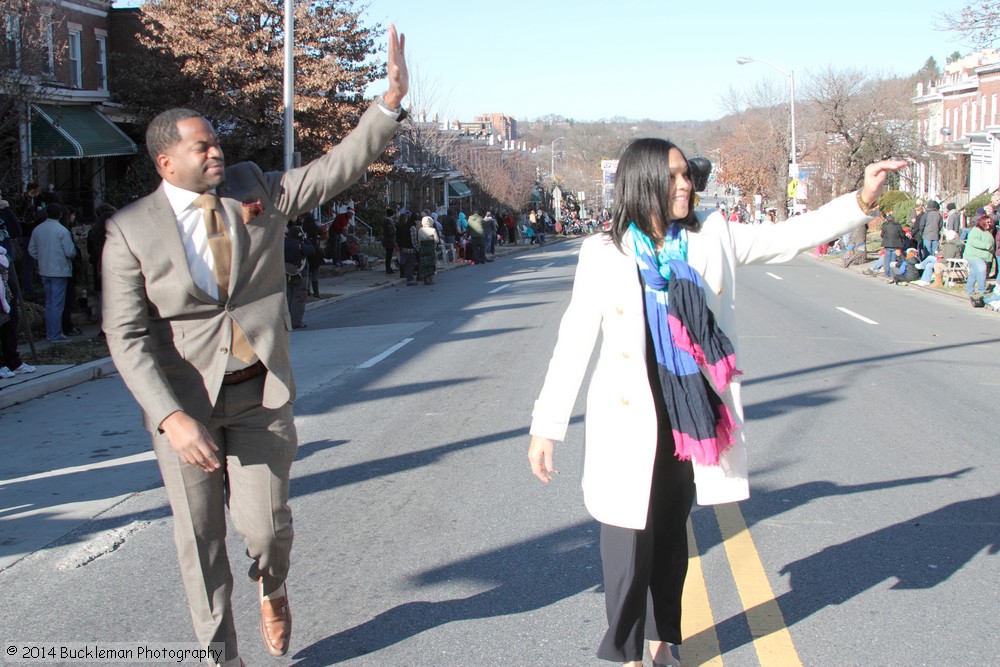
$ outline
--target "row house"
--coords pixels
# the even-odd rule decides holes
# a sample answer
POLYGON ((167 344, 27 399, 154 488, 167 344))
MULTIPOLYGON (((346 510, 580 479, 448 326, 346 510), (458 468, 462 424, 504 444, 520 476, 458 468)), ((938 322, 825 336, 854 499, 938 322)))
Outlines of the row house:
POLYGON ((984 50, 946 65, 943 77, 925 87, 923 83, 918 84, 913 102, 916 112, 916 124, 919 141, 927 150, 916 163, 911 174, 915 193, 922 196, 950 199, 961 205, 983 192, 996 190, 1000 185, 1000 94, 1000 53, 994 50, 984 50))
POLYGON ((123 120, 109 89, 110 17, 112 9, 110 0, 38 0, 27 4, 22 14, 5 16, 2 26, 5 47, 3 76, 8 83, 16 81, 19 85, 5 88, 7 107, 16 110, 16 122, 5 127, 8 163, 19 165, 16 174, 6 178, 7 186, 23 187, 32 180, 64 202, 79 207, 87 217, 104 198, 108 186, 120 178, 137 148, 136 143, 114 123, 123 120))
MULTIPOLYGON (((526 143, 494 133, 494 118, 479 117, 473 122, 440 120, 437 113, 430 118, 422 108, 411 119, 407 129, 397 134, 397 159, 387 183, 386 199, 409 209, 447 210, 455 206, 469 208, 474 193, 464 179, 462 167, 474 169, 492 152, 502 156, 519 152, 527 152, 526 143)), ((516 135, 516 125, 508 118, 511 122, 506 125, 508 134, 516 135)))

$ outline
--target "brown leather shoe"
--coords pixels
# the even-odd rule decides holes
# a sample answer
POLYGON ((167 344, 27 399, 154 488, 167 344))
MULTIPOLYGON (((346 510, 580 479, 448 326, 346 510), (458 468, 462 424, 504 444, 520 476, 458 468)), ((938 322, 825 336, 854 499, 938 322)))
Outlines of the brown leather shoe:
POLYGON ((290 643, 292 620, 286 592, 285 597, 269 600, 263 598, 263 581, 259 585, 261 609, 261 632, 265 647, 272 656, 279 657, 287 653, 290 643))

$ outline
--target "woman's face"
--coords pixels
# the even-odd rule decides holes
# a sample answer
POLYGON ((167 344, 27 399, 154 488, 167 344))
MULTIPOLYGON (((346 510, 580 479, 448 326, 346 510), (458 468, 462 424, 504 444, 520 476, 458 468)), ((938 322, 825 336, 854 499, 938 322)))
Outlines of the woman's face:
POLYGON ((689 214, 692 192, 692 183, 690 178, 688 162, 677 148, 671 148, 669 152, 669 163, 671 175, 668 193, 671 219, 684 219, 689 214))

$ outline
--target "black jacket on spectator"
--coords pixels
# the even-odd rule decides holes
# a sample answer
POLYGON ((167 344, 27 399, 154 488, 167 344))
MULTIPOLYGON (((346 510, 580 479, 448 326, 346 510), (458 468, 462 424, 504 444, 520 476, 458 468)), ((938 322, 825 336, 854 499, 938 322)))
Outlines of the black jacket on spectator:
POLYGON ((382 245, 386 248, 391 248, 395 247, 397 230, 396 229, 396 224, 391 217, 386 216, 383 223, 382 238, 382 245))
POLYGON ((292 276, 295 272, 294 267, 299 267, 299 272, 304 265, 306 258, 315 254, 315 248, 307 238, 297 238, 291 235, 286 235, 284 242, 284 258, 286 266, 286 273, 292 276))
POLYGON ((457 224, 454 217, 447 214, 439 215, 439 221, 442 228, 442 234, 445 236, 457 236, 458 234, 457 224))
POLYGON ((887 217, 883 223, 881 233, 882 245, 884 248, 901 249, 906 247, 906 238, 903 232, 902 227, 893 217, 887 217))
POLYGON ((410 229, 415 229, 417 224, 418 217, 415 213, 411 215, 401 215, 400 220, 396 225, 396 245, 401 248, 406 249, 415 249, 413 241, 413 235, 410 229))

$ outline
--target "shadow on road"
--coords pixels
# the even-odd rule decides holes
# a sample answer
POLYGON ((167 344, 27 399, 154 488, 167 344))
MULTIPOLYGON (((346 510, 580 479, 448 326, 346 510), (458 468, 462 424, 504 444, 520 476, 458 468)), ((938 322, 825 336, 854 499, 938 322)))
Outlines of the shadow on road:
POLYGON ((471 581, 494 586, 488 590, 468 597, 435 602, 413 601, 388 609, 365 623, 324 638, 303 649, 294 656, 298 665, 309 667, 335 664, 378 651, 433 628, 453 622, 523 613, 544 607, 598 586, 601 582, 601 573, 597 524, 587 520, 554 533, 494 550, 423 572, 416 578, 419 585, 430 585, 458 580, 471 581), (522 567, 530 561, 532 568, 522 567))
MULTIPOLYGON (((950 578, 984 549, 991 555, 1000 552, 1000 533, 997 529, 997 519, 1000 515, 1000 494, 961 501, 823 549, 817 553, 785 565, 778 573, 790 576, 790 590, 775 598, 788 628, 831 605, 838 605, 888 580, 895 580, 892 590, 933 588, 950 578)), ((819 498, 875 491, 960 477, 972 469, 968 468, 949 473, 846 486, 825 482, 812 482, 789 488, 755 493, 754 516, 746 516, 748 525, 772 518, 788 509, 819 498)), ((723 654, 753 641, 746 620, 756 610, 747 610, 722 621, 704 632, 716 634, 723 654)), ((699 540, 699 548, 704 551, 714 545, 699 540)), ((685 639, 695 643, 706 639, 700 635, 685 639)))

